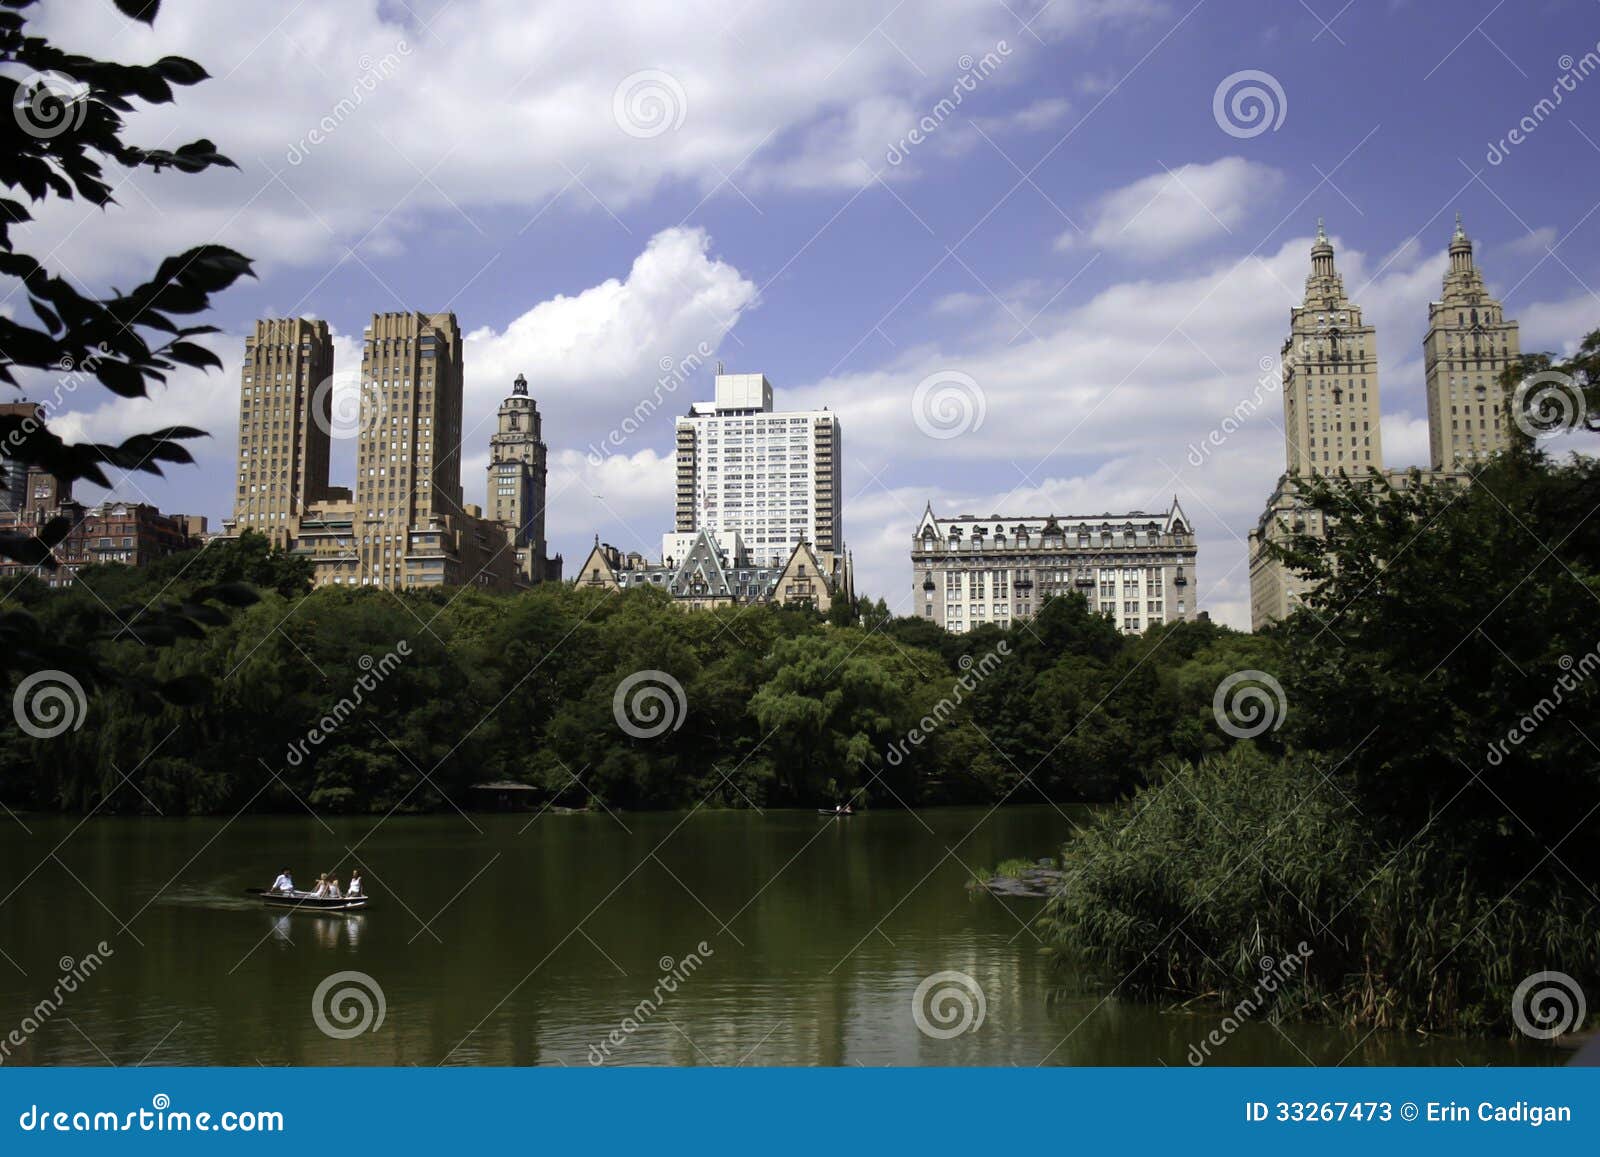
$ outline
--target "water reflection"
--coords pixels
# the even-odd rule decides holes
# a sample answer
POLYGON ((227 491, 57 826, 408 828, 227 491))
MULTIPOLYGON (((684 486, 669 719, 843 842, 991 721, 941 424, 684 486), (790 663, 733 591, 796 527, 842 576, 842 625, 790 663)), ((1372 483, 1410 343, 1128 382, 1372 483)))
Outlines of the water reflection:
MULTIPOLYGON (((30 834, 0 842, 0 895, 34 871, 34 883, 0 906, 0 945, 20 967, 0 966, 0 1021, 15 1023, 40 1000, 39 980, 105 938, 117 951, 16 1059, 22 1063, 132 1064, 160 1046, 154 1061, 193 1064, 640 1064, 885 1065, 1186 1064, 1191 1045, 1221 1023, 1222 1012, 1168 1009, 1106 997, 1109 986, 1050 972, 1032 926, 1040 902, 968 893, 965 866, 1049 853, 1066 837, 1070 822, 1050 807, 861 815, 845 823, 797 813, 718 813, 610 816, 476 816, 479 832, 457 817, 316 820, 279 817, 153 822, 29 818, 30 834), (362 914, 267 910, 239 898, 268 865, 330 863, 357 845, 375 903, 362 914), (388 1007, 382 1030, 337 1040, 312 1021, 311 997, 323 979, 346 970, 370 977, 388 1007), (912 1000, 923 979, 950 970, 971 977, 985 996, 983 1024, 945 1040, 919 1029, 912 1000), (660 977, 704 942, 703 966, 658 995, 660 977), (161 890, 177 874, 193 882, 176 896, 161 890)), ((1553 1053, 1500 1042, 1454 1041, 1259 1020, 1232 1033, 1211 1064, 1550 1063, 1553 1053)))

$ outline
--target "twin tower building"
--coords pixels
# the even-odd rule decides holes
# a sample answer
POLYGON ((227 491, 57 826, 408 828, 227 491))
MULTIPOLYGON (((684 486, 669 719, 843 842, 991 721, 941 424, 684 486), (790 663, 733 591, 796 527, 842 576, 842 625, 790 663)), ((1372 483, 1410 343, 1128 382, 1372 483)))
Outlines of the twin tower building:
MULTIPOLYGON (((1334 250, 1319 219, 1302 306, 1292 308, 1290 331, 1281 349, 1286 468, 1249 539, 1252 628, 1257 630, 1289 614, 1305 592, 1305 581, 1271 557, 1265 545, 1283 541, 1294 531, 1323 534, 1322 515, 1308 508, 1297 492, 1297 479, 1326 475, 1368 476, 1368 468, 1379 471, 1391 487, 1407 486, 1410 471, 1384 469, 1381 441, 1378 362, 1374 326, 1364 319, 1360 306, 1352 302, 1335 267, 1334 250)), ((1471 464, 1509 447, 1510 417, 1498 383, 1501 373, 1520 359, 1519 327, 1489 293, 1458 214, 1448 250, 1449 261, 1440 299, 1431 303, 1423 346, 1431 462, 1425 477, 1467 484, 1471 464)))
POLYGON ((561 578, 562 557, 549 557, 545 528, 547 454, 538 410, 521 375, 498 411, 497 427, 489 437, 487 509, 464 503, 461 482, 464 377, 461 334, 454 313, 376 313, 365 330, 358 389, 336 397, 332 338, 326 321, 297 318, 259 320, 246 342, 241 373, 238 466, 233 519, 224 523, 227 535, 258 531, 275 545, 313 561, 315 585, 379 586, 394 589, 472 585, 506 590, 561 578), (346 437, 357 440, 354 487, 330 484, 331 442, 346 437))

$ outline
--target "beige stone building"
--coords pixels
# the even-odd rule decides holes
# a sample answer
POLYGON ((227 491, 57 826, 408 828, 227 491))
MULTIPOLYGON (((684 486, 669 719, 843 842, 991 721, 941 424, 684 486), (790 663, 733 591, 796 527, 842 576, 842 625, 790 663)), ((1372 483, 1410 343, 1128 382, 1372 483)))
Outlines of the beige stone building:
POLYGON ((545 526, 547 483, 547 448, 542 438, 542 420, 535 401, 529 396, 526 377, 519 373, 513 383, 513 393, 502 401, 497 416, 497 430, 491 435, 486 500, 490 519, 513 528, 517 570, 528 584, 561 580, 562 557, 549 557, 545 526))
POLYGON ((1195 619, 1198 608, 1191 587, 1198 550, 1190 523, 1175 499, 1167 512, 1159 514, 1133 512, 1087 516, 969 515, 939 519, 928 505, 914 535, 911 550, 914 613, 959 634, 988 622, 1003 627, 1035 615, 1048 598, 1076 592, 1085 595, 1092 610, 1110 616, 1124 632, 1137 633, 1164 622, 1195 619))
MULTIPOLYGON (((1391 489, 1410 485, 1410 470, 1384 468, 1379 435, 1378 371, 1373 326, 1363 324, 1359 307, 1348 301, 1333 265, 1333 250, 1319 221, 1304 305, 1291 309, 1291 331, 1282 348, 1287 466, 1248 539, 1252 629, 1259 630, 1290 614, 1307 594, 1308 582, 1271 556, 1266 548, 1297 532, 1320 536, 1326 532, 1325 516, 1307 506, 1298 493, 1298 480, 1309 475, 1345 475, 1361 479, 1374 469, 1391 489)), ((1424 347, 1429 412, 1431 469, 1420 472, 1424 480, 1469 485, 1466 464, 1507 447, 1507 405, 1496 386, 1500 372, 1520 356, 1517 323, 1505 318, 1500 303, 1489 296, 1458 214, 1441 301, 1431 303, 1424 347)))
POLYGON ((1354 473, 1382 465, 1377 354, 1374 327, 1364 323, 1360 306, 1350 301, 1334 262, 1334 250, 1320 219, 1302 306, 1291 308, 1290 332, 1281 348, 1287 472, 1308 475, 1354 473))
POLYGON ((1509 415, 1499 384, 1500 373, 1520 358, 1519 325, 1505 316, 1501 303, 1489 295, 1482 275, 1474 262, 1473 245, 1463 229, 1459 213, 1449 248, 1449 268, 1444 278, 1442 298, 1429 305, 1429 327, 1424 340, 1424 352, 1432 465, 1436 469, 1458 467, 1499 452, 1509 447, 1509 415))
POLYGON ((234 519, 225 524, 227 535, 259 529, 290 551, 312 559, 315 585, 377 586, 393 589, 470 585, 509 590, 525 584, 515 526, 484 517, 481 507, 463 504, 460 467, 464 381, 460 330, 453 313, 376 313, 365 331, 359 386, 359 412, 351 423, 332 412, 332 354, 325 323, 298 319, 261 321, 248 343, 240 431, 240 491, 234 519), (332 433, 356 435, 356 480, 353 489, 328 485, 328 444, 332 433))
POLYGON ((293 318, 257 320, 252 334, 246 338, 241 378, 237 486, 234 507, 234 526, 263 533, 277 546, 286 546, 296 521, 310 506, 328 496, 334 348, 326 321, 293 318))
MULTIPOLYGON (((1262 546, 1267 543, 1284 544, 1293 533, 1307 533, 1314 537, 1324 537, 1327 528, 1324 514, 1307 506, 1297 495, 1294 476, 1286 474, 1279 478, 1277 486, 1256 526, 1248 534, 1252 630, 1258 630, 1287 616, 1295 610, 1311 586, 1305 578, 1269 556, 1262 546)), ((1387 469, 1381 472, 1382 485, 1400 492, 1412 484, 1412 472, 1408 469, 1387 469)), ((1470 476, 1458 471, 1422 470, 1418 474, 1426 482, 1444 481, 1459 485, 1470 484, 1470 476)))
POLYGON ((849 556, 818 549, 805 542, 795 543, 786 559, 756 560, 750 555, 737 532, 719 535, 703 529, 684 536, 682 557, 664 556, 660 563, 649 563, 639 552, 624 553, 598 539, 574 580, 576 586, 621 591, 650 587, 665 590, 684 610, 767 603, 808 607, 826 614, 837 598, 854 598, 852 569, 849 556))

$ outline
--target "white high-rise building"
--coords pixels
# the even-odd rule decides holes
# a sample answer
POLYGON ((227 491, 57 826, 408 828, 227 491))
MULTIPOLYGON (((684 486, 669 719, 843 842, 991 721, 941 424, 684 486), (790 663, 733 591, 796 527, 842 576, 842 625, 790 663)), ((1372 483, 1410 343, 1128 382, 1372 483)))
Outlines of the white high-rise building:
POLYGON ((675 530, 682 534, 706 529, 729 538, 736 533, 754 559, 787 558, 796 542, 804 541, 825 552, 842 552, 841 434, 838 419, 830 410, 774 411, 772 387, 762 374, 717 373, 714 402, 697 402, 676 424, 677 492, 675 530))

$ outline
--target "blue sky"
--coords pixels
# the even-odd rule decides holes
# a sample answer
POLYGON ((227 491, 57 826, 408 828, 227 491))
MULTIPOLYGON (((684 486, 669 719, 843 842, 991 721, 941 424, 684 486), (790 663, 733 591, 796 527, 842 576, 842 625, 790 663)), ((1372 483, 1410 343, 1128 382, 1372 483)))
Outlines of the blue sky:
MULTIPOLYGON (((44 212, 26 242, 83 285, 127 284, 165 254, 214 239, 255 257, 261 276, 222 295, 215 318, 227 373, 182 376, 149 403, 121 404, 80 390, 61 421, 73 437, 114 438, 173 419, 212 430, 197 467, 129 479, 117 493, 220 519, 230 512, 240 339, 253 317, 295 312, 329 319, 346 368, 373 310, 453 308, 468 339, 466 500, 479 502, 494 405, 523 371, 547 419, 552 537, 574 566, 593 536, 653 554, 670 521, 672 417, 711 391, 709 365, 598 467, 583 453, 652 392, 662 359, 679 361, 703 343, 734 372, 764 371, 785 403, 838 409, 845 440, 845 526, 865 591, 909 610, 909 535, 925 501, 942 513, 1090 513, 1182 503, 1200 532, 1200 604, 1235 626, 1249 623, 1244 538, 1284 464, 1277 394, 1197 466, 1187 453, 1254 392, 1302 290, 1316 217, 1325 216, 1348 288, 1378 329, 1387 465, 1425 464, 1427 444, 1420 343, 1458 209, 1491 285, 1523 325, 1523 348, 1561 348, 1600 324, 1600 73, 1572 80, 1600 57, 1600 7, 1593 0, 1247 3, 1138 0, 688 4, 478 2, 250 6, 165 3, 154 30, 45 0, 39 23, 64 46, 135 62, 175 51, 201 61, 215 79, 131 120, 131 136, 148 144, 208 135, 241 165, 238 173, 131 178, 108 214, 60 205, 44 212), (916 387, 932 376, 953 390, 955 437, 929 437, 916 387), (1266 93, 1269 124, 1248 123, 1213 102, 1244 86, 1266 93), (1487 156, 1526 117, 1535 126, 1495 164, 1487 156), (1535 111, 1567 75, 1559 108, 1535 111)), ((335 445, 335 482, 350 482, 353 445, 335 445)))

